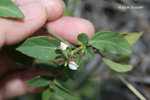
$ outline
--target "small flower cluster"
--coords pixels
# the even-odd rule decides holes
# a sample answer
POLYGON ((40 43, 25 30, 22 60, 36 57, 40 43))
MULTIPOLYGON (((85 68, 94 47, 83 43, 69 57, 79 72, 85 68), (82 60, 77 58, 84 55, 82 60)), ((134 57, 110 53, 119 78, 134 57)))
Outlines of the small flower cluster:
MULTIPOLYGON (((75 61, 69 61, 68 65, 71 70, 77 70, 78 66, 79 67, 76 63, 75 61)), ((66 50, 68 46, 68 45, 62 42, 60 44, 60 49, 62 50, 66 50)))

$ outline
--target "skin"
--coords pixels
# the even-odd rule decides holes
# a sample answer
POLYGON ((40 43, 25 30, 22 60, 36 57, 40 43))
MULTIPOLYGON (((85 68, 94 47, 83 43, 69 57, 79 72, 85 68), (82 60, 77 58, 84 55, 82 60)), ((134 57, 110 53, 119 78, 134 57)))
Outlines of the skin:
POLYGON ((39 29, 44 25, 50 30, 68 41, 72 43, 75 43, 77 39, 77 35, 80 33, 86 33, 90 38, 95 33, 94 26, 88 21, 84 19, 72 17, 69 17, 61 16, 63 12, 64 8, 64 3, 60 0, 11 0, 14 2, 19 6, 23 13, 24 13, 25 17, 24 19, 16 19, 0 18, 0 28, 1 26, 0 35, 0 86, 0 100, 22 95, 29 92, 33 92, 41 90, 40 88, 36 88, 32 87, 29 88, 25 86, 25 81, 28 80, 37 75, 46 74, 51 74, 46 72, 42 71, 24 69, 23 67, 16 64, 4 54, 1 50, 2 47, 6 45, 10 45, 18 43, 29 37, 30 37, 36 34, 33 34, 38 31, 38 35, 45 35, 50 36, 45 32, 39 29))

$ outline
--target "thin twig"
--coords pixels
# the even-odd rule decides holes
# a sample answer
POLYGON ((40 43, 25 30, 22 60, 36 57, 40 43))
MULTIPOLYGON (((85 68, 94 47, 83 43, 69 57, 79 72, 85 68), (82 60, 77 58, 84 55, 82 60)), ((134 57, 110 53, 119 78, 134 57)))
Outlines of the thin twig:
POLYGON ((51 35, 60 41, 65 43, 69 45, 70 47, 75 48, 77 48, 75 46, 71 44, 67 41, 62 38, 49 30, 45 27, 42 27, 42 29, 46 31, 51 35))
POLYGON ((119 79, 133 92, 140 100, 147 100, 134 86, 128 82, 125 78, 120 75, 118 75, 119 79))

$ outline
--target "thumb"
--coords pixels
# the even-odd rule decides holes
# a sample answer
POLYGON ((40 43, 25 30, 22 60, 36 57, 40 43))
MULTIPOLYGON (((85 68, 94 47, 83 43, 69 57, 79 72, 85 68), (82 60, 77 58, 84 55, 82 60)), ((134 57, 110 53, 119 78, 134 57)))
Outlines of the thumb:
POLYGON ((43 3, 38 1, 39 2, 33 2, 25 4, 20 6, 21 11, 24 13, 25 18, 24 19, 20 19, 4 18, 0 18, 0 48, 4 45, 8 45, 17 43, 32 35, 35 32, 44 25, 47 19, 47 15, 46 8, 43 3))

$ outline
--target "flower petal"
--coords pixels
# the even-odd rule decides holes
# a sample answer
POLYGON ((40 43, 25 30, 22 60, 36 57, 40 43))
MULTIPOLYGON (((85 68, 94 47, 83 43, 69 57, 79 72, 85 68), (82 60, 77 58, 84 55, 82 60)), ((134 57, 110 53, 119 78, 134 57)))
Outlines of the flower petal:
POLYGON ((62 42, 60 43, 60 47, 62 50, 66 50, 68 46, 68 45, 62 42))
POLYGON ((70 69, 75 70, 77 70, 78 66, 79 67, 74 61, 70 61, 68 65, 70 69))

